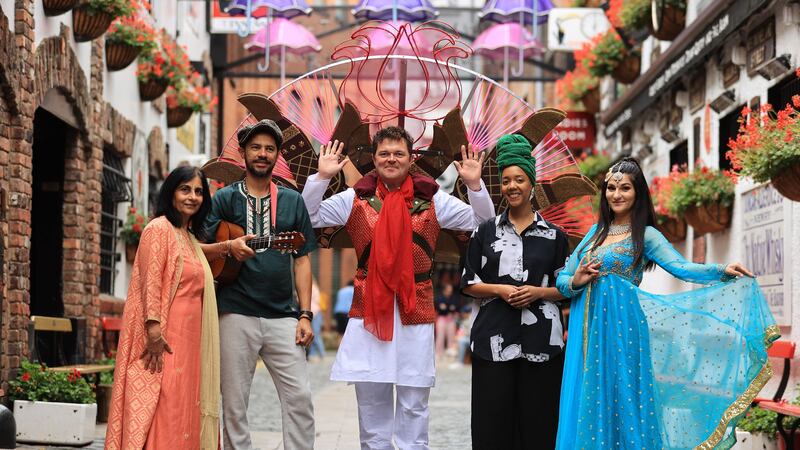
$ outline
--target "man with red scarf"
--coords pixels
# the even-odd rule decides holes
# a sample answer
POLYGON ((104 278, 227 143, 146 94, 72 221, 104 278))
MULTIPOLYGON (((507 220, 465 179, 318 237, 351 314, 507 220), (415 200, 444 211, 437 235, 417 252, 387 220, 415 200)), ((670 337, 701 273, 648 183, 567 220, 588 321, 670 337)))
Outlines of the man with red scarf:
POLYGON ((322 197, 331 178, 346 164, 342 157, 343 144, 336 141, 321 147, 317 173, 308 178, 302 194, 314 227, 345 225, 358 256, 358 267, 354 282, 354 294, 347 327, 332 370, 331 380, 355 383, 362 449, 392 449, 392 438, 399 449, 428 449, 428 396, 435 379, 434 352, 434 324, 436 317, 431 279, 434 251, 440 229, 474 230, 480 222, 495 217, 494 206, 481 178, 484 155, 462 146, 462 161, 454 163, 467 188, 471 206, 443 192, 432 178, 419 174, 410 174, 412 141, 407 132, 399 127, 386 127, 373 137, 372 158, 376 170, 366 175, 351 188, 323 201, 322 197), (395 406, 393 389, 398 393, 395 406))

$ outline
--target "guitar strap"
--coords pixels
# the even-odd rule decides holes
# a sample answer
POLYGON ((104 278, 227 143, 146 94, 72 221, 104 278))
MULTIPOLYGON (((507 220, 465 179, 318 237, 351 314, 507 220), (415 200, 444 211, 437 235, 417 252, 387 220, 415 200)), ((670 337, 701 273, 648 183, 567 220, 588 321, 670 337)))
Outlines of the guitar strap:
POLYGON ((275 234, 277 226, 276 222, 278 189, 274 181, 270 181, 270 202, 271 224, 271 234, 275 234))

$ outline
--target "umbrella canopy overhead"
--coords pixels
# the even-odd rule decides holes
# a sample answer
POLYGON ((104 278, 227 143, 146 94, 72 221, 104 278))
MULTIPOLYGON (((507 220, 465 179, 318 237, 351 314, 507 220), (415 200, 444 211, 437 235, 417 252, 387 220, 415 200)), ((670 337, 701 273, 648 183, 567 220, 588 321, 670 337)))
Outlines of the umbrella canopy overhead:
POLYGON ((367 28, 367 32, 365 36, 369 41, 370 50, 372 55, 386 55, 390 53, 397 55, 415 55, 414 47, 418 52, 426 51, 432 47, 422 33, 414 33, 412 26, 405 21, 399 21, 397 22, 388 22, 384 25, 367 28), (405 33, 400 33, 401 28, 407 30, 405 33), (396 46, 393 51, 391 50, 396 41, 396 46))
POLYGON ((480 21, 489 21, 501 23, 512 22, 519 22, 519 12, 523 13, 524 24, 529 25, 533 23, 534 14, 539 18, 538 23, 542 24, 547 22, 547 14, 553 8, 553 4, 551 0, 488 0, 479 15, 480 21))
POLYGON ((268 27, 263 27, 256 32, 244 46, 246 49, 256 51, 263 51, 266 45, 273 49, 284 49, 291 53, 299 55, 321 51, 322 47, 314 35, 308 29, 301 25, 284 18, 275 18, 268 27), (269 33, 268 40, 266 34, 269 33))
POLYGON ((433 6, 429 0, 360 0, 358 4, 352 11, 355 17, 360 20, 395 20, 409 22, 418 22, 431 20, 438 16, 438 12, 433 6))
POLYGON ((508 49, 521 49, 526 57, 530 57, 543 51, 543 47, 539 41, 533 38, 531 32, 526 28, 522 27, 519 23, 509 22, 510 23, 495 24, 488 28, 475 38, 472 46, 476 54, 499 60, 508 58, 508 49))
POLYGON ((248 2, 250 3, 251 13, 251 17, 264 17, 270 12, 273 17, 292 18, 301 15, 309 15, 312 10, 307 4, 305 0, 231 0, 223 10, 230 15, 247 15, 248 6, 248 2))

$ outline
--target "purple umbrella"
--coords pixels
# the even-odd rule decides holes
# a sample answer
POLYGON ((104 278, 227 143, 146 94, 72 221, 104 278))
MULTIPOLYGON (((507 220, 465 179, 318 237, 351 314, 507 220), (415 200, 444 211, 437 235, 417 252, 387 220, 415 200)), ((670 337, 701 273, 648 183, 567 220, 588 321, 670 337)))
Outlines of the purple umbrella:
POLYGON ((477 36, 473 43, 473 48, 476 54, 482 55, 492 59, 504 59, 504 84, 508 87, 509 69, 509 53, 511 48, 517 48, 522 56, 532 56, 541 53, 543 49, 541 43, 532 36, 528 29, 515 22, 499 24, 493 25, 477 36))
POLYGON ((253 17, 267 17, 267 27, 272 17, 277 17, 290 19, 300 15, 310 15, 311 9, 304 0, 232 0, 225 9, 225 12, 231 15, 245 15, 247 18, 245 25, 239 27, 239 36, 245 37, 252 33, 252 27, 253 17))
POLYGON ((355 17, 360 20, 391 20, 394 22, 402 21, 409 22, 417 22, 430 20, 438 16, 438 12, 432 5, 429 0, 360 0, 358 4, 352 11, 355 17))
POLYGON ((316 38, 308 29, 285 18, 275 18, 269 28, 263 27, 246 43, 244 47, 249 50, 258 51, 264 51, 267 59, 269 54, 266 48, 279 48, 281 52, 281 85, 285 84, 285 55, 287 51, 299 55, 321 51, 322 47, 316 38))
MULTIPOLYGON (((501 23, 514 22, 518 22, 521 27, 527 25, 532 25, 532 34, 534 39, 538 39, 538 26, 542 23, 546 22, 547 13, 554 7, 550 0, 488 0, 479 16, 482 21, 492 21, 501 23), (538 20, 533 20, 535 16, 538 20)), ((520 48, 518 52, 518 66, 511 72, 515 76, 521 76, 524 70, 524 51, 520 48)))

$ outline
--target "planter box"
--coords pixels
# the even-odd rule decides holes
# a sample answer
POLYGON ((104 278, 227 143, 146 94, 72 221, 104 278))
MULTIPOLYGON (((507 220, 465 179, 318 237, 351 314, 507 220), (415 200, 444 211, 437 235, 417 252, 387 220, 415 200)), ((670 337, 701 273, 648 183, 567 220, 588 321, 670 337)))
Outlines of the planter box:
POLYGON ((736 429, 736 437, 737 443, 730 450, 778 450, 778 442, 775 440, 770 440, 762 434, 752 434, 748 432, 736 429))
POLYGON ((631 84, 639 77, 640 73, 641 60, 639 55, 635 54, 630 54, 612 71, 612 78, 623 84, 631 84))
POLYGON ((106 32, 114 18, 109 14, 103 12, 91 13, 86 7, 78 6, 73 11, 73 35, 76 42, 85 42, 93 40, 101 36, 106 32))
POLYGON ((800 163, 797 163, 785 169, 771 180, 773 185, 778 192, 785 197, 793 201, 800 202, 800 163))
POLYGON ((174 108, 167 108, 167 122, 168 128, 174 128, 179 127, 186 123, 192 116, 194 111, 188 107, 179 106, 174 108))
POLYGON ((721 206, 717 203, 711 204, 704 204, 700 206, 693 206, 688 209, 684 215, 686 222, 694 228, 696 237, 709 233, 714 233, 722 231, 726 229, 730 226, 732 215, 732 206, 721 206))
POLYGON ((78 4, 78 0, 43 0, 42 4, 45 12, 45 16, 55 16, 63 14, 71 10, 78 4))
POLYGON ((648 26, 652 35, 657 39, 664 41, 671 41, 678 36, 685 27, 686 14, 684 9, 678 8, 667 4, 664 9, 661 26, 659 30, 655 30, 651 20, 648 21, 648 26))
POLYGON ((141 47, 137 47, 122 43, 114 43, 106 42, 105 50, 106 54, 106 64, 109 71, 116 71, 124 69, 134 61, 141 52, 141 47))
POLYGON ((20 442, 67 445, 83 445, 91 443, 95 437, 95 429, 97 410, 97 404, 79 404, 48 402, 35 402, 14 400, 14 415, 17 427, 16 438, 20 442))
POLYGON ((585 109, 587 113, 593 114, 597 114, 600 109, 600 94, 599 87, 595 87, 595 88, 588 90, 584 96, 581 100, 585 109))
POLYGON ((152 80, 145 82, 140 81, 138 82, 140 97, 141 101, 152 101, 164 94, 167 89, 169 84, 168 80, 152 80))

